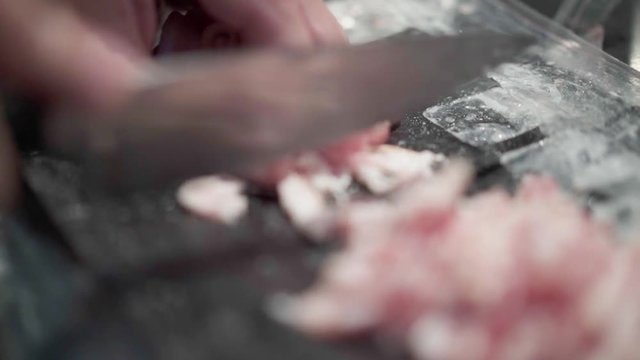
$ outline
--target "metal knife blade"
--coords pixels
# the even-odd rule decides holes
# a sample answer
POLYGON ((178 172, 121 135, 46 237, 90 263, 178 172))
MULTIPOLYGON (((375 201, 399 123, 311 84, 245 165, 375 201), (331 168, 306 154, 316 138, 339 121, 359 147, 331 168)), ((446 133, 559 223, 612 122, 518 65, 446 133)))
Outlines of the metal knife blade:
POLYGON ((82 153, 96 176, 113 184, 146 186, 208 173, 238 173, 266 164, 285 154, 319 147, 382 120, 399 119, 406 114, 425 109, 453 92, 460 86, 478 77, 491 67, 509 59, 533 43, 529 38, 497 34, 467 34, 447 37, 420 36, 389 40, 348 48, 299 52, 276 50, 247 52, 214 57, 205 55, 188 57, 165 65, 158 74, 158 83, 143 90, 119 111, 108 115, 87 114, 59 117, 49 137, 60 149, 76 143, 76 153, 82 153))

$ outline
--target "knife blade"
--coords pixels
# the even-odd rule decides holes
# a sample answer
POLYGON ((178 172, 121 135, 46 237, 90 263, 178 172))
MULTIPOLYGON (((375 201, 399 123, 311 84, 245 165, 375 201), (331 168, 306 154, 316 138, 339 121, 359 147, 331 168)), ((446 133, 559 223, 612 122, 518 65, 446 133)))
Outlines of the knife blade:
POLYGON ((97 179, 121 186, 147 186, 204 174, 221 172, 239 174, 256 167, 263 166, 283 155, 306 149, 314 149, 383 120, 400 118, 404 115, 427 108, 492 67, 519 53, 532 43, 531 39, 519 36, 486 33, 439 37, 425 35, 389 40, 353 47, 302 52, 278 50, 249 51, 218 56, 202 54, 176 59, 160 67, 154 74, 155 82, 141 91, 122 108, 108 114, 67 114, 54 120, 46 136, 54 146, 81 155, 97 179))

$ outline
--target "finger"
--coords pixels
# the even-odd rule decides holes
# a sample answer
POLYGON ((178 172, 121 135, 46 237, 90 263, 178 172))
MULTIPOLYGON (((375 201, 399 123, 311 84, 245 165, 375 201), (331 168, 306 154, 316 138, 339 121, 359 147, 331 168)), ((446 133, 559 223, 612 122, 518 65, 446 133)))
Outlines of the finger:
POLYGON ((305 16, 308 20, 309 28, 312 33, 316 45, 325 46, 341 45, 349 43, 343 29, 329 9, 322 0, 308 0, 303 3, 305 16))
POLYGON ((314 40, 309 28, 303 3, 304 0, 200 0, 200 4, 209 15, 242 31, 243 39, 247 44, 258 46, 271 45, 301 48, 306 48, 314 45, 314 40))
POLYGON ((137 83, 142 81, 142 75, 128 47, 123 45, 119 40, 106 34, 99 34, 77 18, 67 9, 45 3, 27 0, 16 1, 10 0, 0 0, 0 21, 3 25, 0 29, 0 46, 11 50, 10 54, 0 57, 0 78, 9 85, 55 100, 61 99, 98 106, 107 106, 111 103, 117 101, 137 83))
POLYGON ((134 48, 148 53, 153 47, 155 42, 159 14, 156 1, 152 0, 64 0, 64 2, 70 5, 77 11, 80 16, 125 41, 134 48))

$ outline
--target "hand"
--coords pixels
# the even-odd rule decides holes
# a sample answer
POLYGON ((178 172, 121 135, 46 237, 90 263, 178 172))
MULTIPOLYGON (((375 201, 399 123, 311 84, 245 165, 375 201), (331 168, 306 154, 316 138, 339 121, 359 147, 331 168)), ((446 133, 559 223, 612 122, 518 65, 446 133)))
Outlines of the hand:
POLYGON ((52 101, 71 101, 96 107, 107 106, 128 93, 140 79, 142 72, 139 65, 144 59, 140 57, 119 37, 107 31, 103 31, 77 16, 69 7, 39 0, 0 0, 0 45, 8 49, 0 59, 0 78, 3 84, 52 101))
MULTIPOLYGON (((53 2, 38 0, 0 0, 0 44, 13 45, 11 55, 0 58, 0 79, 9 81, 11 85, 42 95, 53 102, 56 110, 61 113, 76 112, 87 114, 84 119, 88 128, 94 127, 103 118, 125 111, 138 114, 136 95, 143 93, 155 70, 160 69, 160 75, 180 76, 180 71, 172 71, 169 66, 162 69, 152 64, 150 55, 158 29, 160 11, 153 0, 60 0, 53 2), (69 101, 82 106, 68 106, 69 101)), ((346 44, 346 40, 338 24, 321 0, 202 0, 191 4, 190 15, 199 14, 204 27, 194 32, 201 39, 215 39, 216 29, 229 29, 238 35, 238 45, 259 47, 274 46, 305 48, 346 44)), ((212 94, 203 90, 203 83, 196 78, 185 77, 162 108, 167 111, 161 114, 176 114, 175 119, 182 119, 201 109, 180 106, 180 101, 190 94, 197 94, 195 101, 205 105, 207 115, 228 110, 229 104, 210 101, 212 94), (221 109, 215 109, 215 103, 220 103, 221 109)), ((251 81, 242 82, 239 88, 226 89, 224 76, 208 77, 208 84, 219 82, 221 100, 234 95, 242 98, 242 89, 252 89, 251 81)), ((300 146, 278 137, 265 143, 269 150, 278 153, 300 146)), ((241 102, 235 102, 236 106, 230 111, 239 111, 246 117, 264 117, 259 110, 248 110, 241 102)), ((268 58, 259 64, 255 64, 250 68, 269 72, 271 64, 268 58)), ((271 134, 279 127, 278 123, 261 124, 260 129, 271 129, 271 134)), ((233 66, 234 72, 245 73, 244 69, 237 69, 240 64, 233 66)), ((205 40, 197 48, 212 47, 205 40)), ((341 134, 346 131, 337 125, 335 132, 341 134)), ((299 126, 313 128, 312 124, 299 124, 299 126)), ((225 67, 217 74, 227 74, 225 67)), ((184 38, 179 31, 176 40, 184 38)), ((259 136, 265 135, 260 131, 253 131, 259 136)), ((297 125, 292 120, 290 126, 297 125)))
POLYGON ((166 8, 187 11, 184 15, 176 11, 171 12, 162 29, 163 36, 158 52, 163 54, 204 49, 246 46, 278 46, 311 48, 309 47, 344 45, 347 41, 342 29, 322 0, 166 0, 163 8, 155 0, 97 0, 93 1, 79 0, 64 0, 75 8, 84 18, 138 50, 147 51, 153 46, 162 10, 166 8))
POLYGON ((155 44, 158 28, 161 18, 161 10, 160 1, 154 0, 57 0, 68 5, 86 22, 97 32, 105 36, 114 37, 140 54, 149 55, 155 44))
POLYGON ((338 45, 346 44, 346 38, 341 28, 322 0, 199 0, 200 4, 207 14, 214 18, 234 27, 240 31, 243 38, 248 45, 270 46, 277 45, 281 46, 304 47, 338 45))
MULTIPOLYGON (((90 106, 109 106, 127 96, 142 82, 149 55, 154 44, 160 16, 159 6, 155 0, 64 0, 53 2, 38 0, 0 0, 0 44, 12 49, 8 54, 0 58, 0 77, 3 83, 37 94, 54 101, 84 103, 90 106)), ((203 26, 195 26, 174 14, 174 20, 167 23, 166 32, 177 36, 165 38, 178 43, 195 36, 199 45, 187 47, 189 50, 213 46, 205 40, 215 38, 216 30, 230 28, 238 33, 244 46, 282 46, 305 47, 346 44, 346 39, 338 24, 321 0, 198 0, 172 0, 173 5, 196 7, 190 12, 200 12, 203 26)))
POLYGON ((225 31, 237 33, 240 44, 247 46, 276 46, 306 48, 310 47, 343 45, 347 43, 346 37, 337 21, 327 8, 323 0, 168 0, 167 2, 177 8, 191 8, 190 12, 185 17, 175 14, 167 23, 164 29, 171 32, 168 40, 169 44, 164 44, 164 48, 186 48, 192 48, 198 44, 198 38, 204 33, 205 40, 200 43, 201 47, 211 46, 212 33, 225 31))

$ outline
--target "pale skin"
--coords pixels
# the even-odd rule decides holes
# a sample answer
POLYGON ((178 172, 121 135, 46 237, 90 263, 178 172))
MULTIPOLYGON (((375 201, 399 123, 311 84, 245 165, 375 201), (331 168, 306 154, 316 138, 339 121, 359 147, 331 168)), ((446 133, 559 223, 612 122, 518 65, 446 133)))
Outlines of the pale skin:
MULTIPOLYGON (((151 56, 160 22, 160 4, 153 0, 0 0, 0 45, 8 49, 0 58, 0 84, 4 87, 17 90, 40 98, 55 106, 80 107, 98 112, 116 108, 139 91, 153 61, 151 56)), ((322 0, 173 0, 162 5, 180 8, 198 7, 212 23, 221 23, 237 31, 242 39, 242 47, 283 47, 310 48, 324 46, 341 46, 347 43, 344 33, 322 0)), ((9 177, 15 165, 12 161, 2 161, 3 172, 9 177)), ((9 140, 5 136, 0 138, 0 150, 7 154, 9 140)), ((3 186, 4 190, 16 187, 3 186)))
MULTIPOLYGON (((102 104, 117 100, 133 88, 153 46, 158 25, 158 3, 154 0, 0 0, 0 42, 13 50, 0 57, 0 81, 51 97, 83 102, 102 104)), ((271 46, 304 47, 339 45, 347 43, 344 34, 322 0, 175 0, 170 2, 177 6, 200 6, 207 15, 238 30, 244 39, 245 46, 271 46)))

